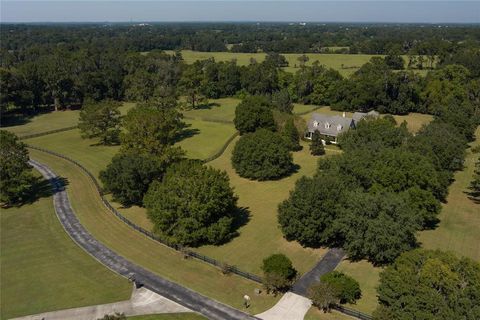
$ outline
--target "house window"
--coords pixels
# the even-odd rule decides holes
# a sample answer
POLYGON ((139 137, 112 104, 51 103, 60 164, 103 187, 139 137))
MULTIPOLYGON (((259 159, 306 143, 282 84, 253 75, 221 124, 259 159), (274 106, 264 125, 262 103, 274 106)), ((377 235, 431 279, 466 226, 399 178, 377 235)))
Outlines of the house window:
POLYGON ((314 121, 313 124, 314 127, 318 127, 318 124, 320 124, 316 121, 314 121))
POLYGON ((330 128, 330 125, 327 121, 325 124, 325 128, 328 129, 330 128))
POLYGON ((341 124, 338 124, 337 127, 337 131, 341 131, 343 127, 341 124))

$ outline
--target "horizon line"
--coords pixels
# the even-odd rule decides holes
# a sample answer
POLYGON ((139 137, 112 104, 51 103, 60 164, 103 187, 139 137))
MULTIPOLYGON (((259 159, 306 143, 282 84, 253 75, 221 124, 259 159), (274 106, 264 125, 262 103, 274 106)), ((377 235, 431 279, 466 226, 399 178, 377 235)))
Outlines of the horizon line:
POLYGON ((480 25, 479 21, 471 22, 444 22, 440 21, 436 22, 424 22, 420 21, 416 22, 396 21, 380 21, 376 20, 366 21, 343 21, 339 20, 337 21, 333 20, 327 21, 317 20, 116 20, 94 21, 77 21, 71 20, 73 21, 0 21, 0 25, 3 24, 76 24, 93 24, 116 23, 128 24, 135 23, 161 23, 165 24, 172 23, 223 23, 227 24, 240 23, 275 23, 279 24, 286 23, 296 23, 333 24, 345 23, 360 24, 394 24, 417 25, 421 24, 434 25, 440 24, 445 25, 460 25, 464 24, 473 25, 480 25))

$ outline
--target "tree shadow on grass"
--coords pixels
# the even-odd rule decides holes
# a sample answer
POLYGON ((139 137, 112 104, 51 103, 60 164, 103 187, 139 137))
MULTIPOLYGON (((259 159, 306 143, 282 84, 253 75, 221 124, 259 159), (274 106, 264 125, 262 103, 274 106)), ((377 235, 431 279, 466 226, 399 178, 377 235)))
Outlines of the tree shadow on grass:
POLYGON ((14 114, 5 114, 0 117, 0 125, 2 128, 6 127, 17 126, 26 124, 30 122, 34 115, 14 114))
POLYGON ((209 110, 213 108, 214 107, 219 107, 220 105, 220 104, 213 102, 211 103, 207 103, 201 104, 196 106, 194 110, 209 110))
POLYGON ((231 227, 232 232, 231 232, 230 236, 225 239, 221 242, 216 244, 216 246, 220 246, 229 242, 240 235, 238 231, 241 227, 247 224, 250 220, 250 210, 246 207, 238 207, 234 210, 233 217, 233 221, 231 227))
POLYGON ((468 191, 470 192, 465 191, 464 192, 470 200, 476 204, 480 204, 480 192, 476 191, 468 191))
POLYGON ((424 222, 424 224, 422 230, 433 230, 437 228, 440 222, 440 219, 439 219, 436 217, 424 222))
POLYGON ((191 128, 191 124, 187 124, 184 128, 177 136, 175 140, 175 143, 177 143, 189 138, 190 138, 200 133, 200 130, 196 128, 191 128))
POLYGON ((23 199, 18 203, 14 207, 20 207, 27 204, 32 204, 41 199, 51 197, 55 192, 63 191, 68 184, 68 179, 61 177, 57 177, 47 180, 42 177, 35 177, 34 179, 29 193, 25 195, 23 199))

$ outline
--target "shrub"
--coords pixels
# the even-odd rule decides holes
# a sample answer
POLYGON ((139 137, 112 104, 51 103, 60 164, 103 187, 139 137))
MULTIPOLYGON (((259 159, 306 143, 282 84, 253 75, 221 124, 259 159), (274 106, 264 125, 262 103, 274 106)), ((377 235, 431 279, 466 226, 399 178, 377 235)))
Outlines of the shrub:
POLYGON ((183 245, 196 246, 203 244, 219 244, 234 236, 232 230, 237 198, 229 184, 229 178, 225 172, 210 167, 204 166, 198 161, 186 160, 169 167, 162 181, 154 181, 150 186, 144 198, 144 202, 148 216, 154 225, 154 231, 164 238, 174 243, 183 245))
POLYGON ((125 206, 134 205, 141 205, 144 195, 147 191, 149 186, 152 181, 161 179, 168 165, 179 159, 175 157, 167 160, 169 161, 162 161, 160 158, 145 154, 122 153, 115 156, 105 170, 100 172, 100 178, 106 190, 112 193, 114 200, 120 202, 125 206))
POLYGON ((275 124, 272 111, 272 107, 267 98, 260 96, 246 96, 236 108, 234 123, 236 128, 242 135, 246 133, 253 132, 260 128, 265 128, 274 131, 275 129, 275 124))
POLYGON ((328 283, 320 282, 313 285, 309 288, 308 293, 309 298, 312 300, 312 304, 318 308, 324 311, 328 311, 335 305, 339 302, 338 295, 338 291, 335 287, 328 283))
POLYGON ((326 154, 325 153, 325 149, 322 141, 320 132, 317 130, 313 133, 312 140, 310 146, 310 150, 312 155, 317 156, 326 154))
POLYGON ((325 283, 329 284, 336 288, 337 293, 337 297, 340 301, 340 303, 353 303, 361 297, 361 292, 359 284, 356 280, 340 272, 334 271, 325 274, 321 276, 320 280, 325 283))
POLYGON ((282 135, 284 138, 286 144, 291 151, 298 151, 302 149, 301 145, 300 144, 300 137, 297 129, 294 122, 293 118, 290 118, 286 123, 284 128, 283 129, 282 135))
POLYGON ((282 291, 288 288, 292 283, 297 273, 297 272, 293 267, 291 260, 283 254, 274 254, 263 260, 262 269, 264 273, 264 283, 267 290, 276 292, 277 291, 282 291))
POLYGON ((278 134, 261 128, 257 132, 244 135, 240 139, 235 145, 232 156, 232 164, 238 174, 243 177, 255 180, 268 180, 280 178, 288 174, 293 169, 292 156, 282 137, 278 134))

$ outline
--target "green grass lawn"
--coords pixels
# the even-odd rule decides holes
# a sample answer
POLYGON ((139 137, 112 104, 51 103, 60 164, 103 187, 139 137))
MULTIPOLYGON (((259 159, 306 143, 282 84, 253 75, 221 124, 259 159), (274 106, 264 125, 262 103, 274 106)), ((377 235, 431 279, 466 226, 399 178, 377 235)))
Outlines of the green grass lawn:
MULTIPOLYGON (((381 55, 347 54, 336 54, 314 53, 306 53, 310 60, 305 64, 311 65, 316 61, 329 67, 336 69, 344 76, 348 76, 355 72, 361 66, 370 60, 372 57, 381 55)), ((254 58, 257 62, 261 62, 265 59, 266 53, 244 53, 222 52, 202 52, 187 50, 182 50, 182 54, 183 58, 188 65, 198 60, 205 60, 213 57, 217 61, 229 61, 236 59, 238 65, 246 65, 250 64, 250 59, 254 58)), ((297 58, 303 54, 283 54, 289 63, 289 66, 283 69, 289 72, 296 72, 299 68, 300 64, 297 58)), ((174 53, 171 51, 165 51, 168 53, 174 53)))
POLYGON ((313 105, 308 105, 295 103, 294 105, 293 112, 295 114, 303 114, 313 110, 314 109, 319 108, 319 106, 313 105))
MULTIPOLYGON (((243 270, 261 275, 261 264, 263 259, 273 253, 284 253, 292 260, 295 267, 300 273, 305 273, 316 263, 325 252, 325 249, 311 249, 301 247, 298 243, 286 241, 283 237, 277 221, 277 208, 279 203, 288 197, 289 191, 294 188, 295 181, 303 175, 314 175, 318 158, 310 155, 308 151, 308 146, 304 143, 304 150, 294 153, 294 162, 300 166, 299 171, 289 177, 276 181, 253 181, 239 177, 232 168, 230 160, 233 148, 238 139, 237 137, 229 146, 222 156, 207 164, 226 171, 230 178, 230 182, 239 198, 238 205, 248 210, 250 215, 248 223, 239 229, 239 236, 227 243, 220 246, 205 246, 195 249, 198 252, 239 267, 243 270)), ((149 230, 153 229, 152 224, 146 216, 145 209, 137 207, 126 208, 116 207, 119 211, 137 224, 149 230)), ((327 154, 335 154, 335 152, 327 150, 327 154)))
POLYGON ((54 130, 74 126, 78 124, 78 121, 80 110, 65 110, 61 111, 54 111, 46 113, 43 113, 26 120, 26 123, 20 125, 3 127, 2 129, 4 129, 14 133, 18 136, 22 136, 54 130))
MULTIPOLYGON (((306 64, 308 66, 312 65, 315 61, 319 61, 319 63, 337 70, 344 76, 349 76, 352 74, 373 57, 384 57, 380 55, 353 54, 310 53, 305 54, 310 59, 306 64)), ((250 61, 253 57, 257 62, 261 62, 265 59, 266 53, 245 53, 223 52, 203 52, 187 50, 182 50, 182 54, 183 58, 188 65, 198 60, 205 60, 213 57, 217 62, 222 61, 230 61, 235 59, 240 66, 250 64, 250 61)), ((294 53, 283 54, 289 63, 289 66, 284 68, 283 70, 294 73, 301 67, 297 58, 303 54, 294 53)), ((415 70, 416 73, 425 74, 427 70, 415 70)), ((166 51, 167 53, 171 54, 175 53, 172 51, 166 51)), ((403 59, 407 62, 406 55, 403 59)))
POLYGON ((197 320, 208 319, 196 313, 172 313, 170 314, 145 315, 139 316, 128 317, 129 320, 197 320))
MULTIPOLYGON (((63 110, 54 112, 43 113, 26 120, 26 123, 20 125, 4 127, 3 129, 10 131, 21 137, 27 135, 44 132, 74 126, 78 124, 80 110, 63 110)), ((133 103, 124 102, 120 109, 120 110, 123 115, 136 104, 133 103)))
MULTIPOLYGON (((442 206, 442 210, 439 216, 440 222, 436 229, 420 232, 419 239, 424 248, 431 249, 451 250, 460 256, 466 256, 478 261, 480 261, 480 204, 475 202, 468 197, 469 185, 472 180, 475 164, 479 157, 479 153, 473 154, 469 148, 466 158, 464 170, 457 172, 454 177, 455 180, 450 187, 446 203, 442 206)), ((480 126, 476 131, 476 140, 470 144, 472 147, 480 145, 480 126)))
POLYGON ((35 146, 40 147, 63 154, 74 159, 79 162, 91 171, 94 175, 98 177, 99 172, 107 166, 113 156, 118 152, 119 148, 118 146, 110 146, 96 145, 97 141, 90 139, 82 139, 81 137, 80 130, 76 129, 24 140, 25 143, 35 146))
POLYGON ((170 280, 190 288, 202 294, 239 309, 257 314, 264 311, 274 305, 280 296, 274 297, 270 295, 262 294, 258 296, 254 294, 254 289, 260 287, 260 285, 234 275, 222 275, 220 270, 199 261, 192 259, 185 260, 181 254, 154 241, 133 230, 107 210, 102 204, 90 180, 79 168, 68 162, 41 152, 32 150, 31 157, 49 166, 59 175, 67 179, 69 183, 67 189, 70 200, 79 220, 94 237, 113 250, 126 258, 170 280), (252 296, 252 306, 247 310, 242 306, 244 293, 252 296))
MULTIPOLYGON (((204 107, 197 109, 182 112, 187 119, 194 119, 208 121, 216 121, 233 122, 235 115, 235 111, 236 107, 241 101, 241 99, 230 97, 228 98, 214 99, 210 99, 208 105, 204 107)), ((307 105, 296 103, 294 104, 293 113, 295 114, 308 112, 319 107, 315 105, 307 105)))
POLYGON ((199 120, 185 119, 185 122, 189 125, 188 130, 192 130, 193 136, 185 139, 176 144, 184 149, 186 152, 187 157, 191 158, 204 159, 216 153, 236 131, 233 124, 229 124, 199 120))
POLYGON ((33 314, 61 309, 107 303, 129 299, 132 287, 127 280, 113 273, 95 260, 75 244, 64 231, 55 214, 51 195, 45 195, 33 203, 1 210, 1 260, 1 319, 33 314))
POLYGON ((312 306, 307 313, 304 318, 304 320, 348 320, 355 319, 351 317, 343 314, 337 311, 333 310, 330 312, 325 313, 317 308, 312 306))
POLYGON ((347 274, 355 279, 359 282, 362 293, 362 297, 358 300, 356 304, 351 305, 347 305, 347 307, 369 314, 373 312, 378 305, 376 289, 379 279, 379 275, 382 270, 381 268, 375 267, 370 263, 366 261, 352 262, 347 260, 343 260, 336 269, 336 270, 347 274))
MULTIPOLYGON (((68 156, 78 161, 92 172, 96 176, 110 163, 111 159, 119 150, 119 146, 109 146, 97 145, 97 140, 87 139, 82 139, 79 129, 77 129, 67 131, 24 140, 24 142, 31 145, 48 149, 68 156)), ((177 144, 183 148, 186 152, 188 157, 201 159, 206 158, 218 151, 235 131, 233 125, 195 120, 187 120, 185 122, 190 125, 187 129, 192 131, 192 136, 184 139, 177 144)))
POLYGON ((311 176, 315 172, 318 158, 310 155, 306 143, 302 151, 294 153, 294 163, 300 166, 298 172, 286 178, 276 181, 252 181, 238 176, 231 165, 231 154, 238 137, 227 149, 221 157, 208 164, 212 166, 227 172, 230 178, 230 182, 239 198, 238 205, 250 211, 250 221, 244 226, 239 229, 240 235, 228 243, 221 246, 205 246, 197 249, 202 253, 238 266, 248 271, 260 274, 262 260, 271 254, 279 252, 285 254, 292 260, 295 267, 300 273, 306 273, 326 251, 322 249, 311 249, 303 248, 296 242, 288 242, 283 237, 277 221, 277 208, 279 203, 288 197, 289 191, 293 189, 297 179, 304 175, 311 176))
POLYGON ((235 112, 236 106, 242 101, 236 98, 222 98, 220 99, 210 99, 208 104, 202 108, 185 111, 183 113, 186 118, 191 118, 208 121, 216 121, 233 122, 235 116, 235 112))

